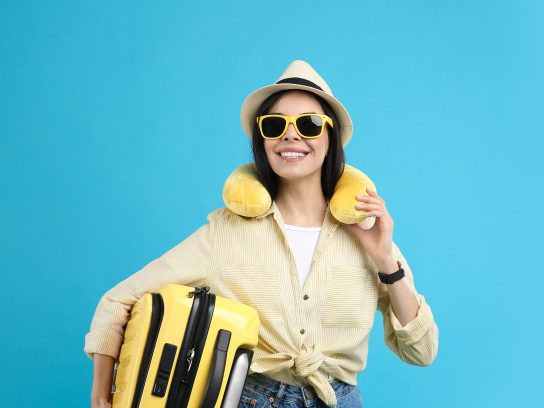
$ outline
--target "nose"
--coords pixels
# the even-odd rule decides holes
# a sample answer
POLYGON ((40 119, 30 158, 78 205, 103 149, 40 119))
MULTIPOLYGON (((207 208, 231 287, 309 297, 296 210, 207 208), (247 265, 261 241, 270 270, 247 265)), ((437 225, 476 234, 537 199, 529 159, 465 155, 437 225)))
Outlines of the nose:
POLYGON ((282 140, 300 140, 300 137, 296 131, 296 130, 293 123, 289 123, 287 130, 285 134, 282 138, 282 140))

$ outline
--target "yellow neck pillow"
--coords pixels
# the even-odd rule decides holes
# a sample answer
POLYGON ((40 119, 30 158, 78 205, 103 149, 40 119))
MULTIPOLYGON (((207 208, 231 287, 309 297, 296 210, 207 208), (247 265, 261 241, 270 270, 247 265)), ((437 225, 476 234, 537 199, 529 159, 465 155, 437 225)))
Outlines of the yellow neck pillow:
MULTIPOLYGON (((246 217, 255 217, 263 214, 270 208, 272 201, 268 192, 257 177, 254 162, 241 166, 234 170, 225 181, 222 194, 226 206, 232 211, 239 215, 246 217)), ((333 217, 343 224, 357 224, 364 229, 372 228, 375 220, 374 216, 366 217, 364 211, 356 210, 355 205, 359 202, 355 199, 355 195, 367 195, 366 187, 376 191, 375 185, 367 175, 352 166, 346 164, 342 175, 336 185, 334 193, 330 201, 330 210, 333 217)))

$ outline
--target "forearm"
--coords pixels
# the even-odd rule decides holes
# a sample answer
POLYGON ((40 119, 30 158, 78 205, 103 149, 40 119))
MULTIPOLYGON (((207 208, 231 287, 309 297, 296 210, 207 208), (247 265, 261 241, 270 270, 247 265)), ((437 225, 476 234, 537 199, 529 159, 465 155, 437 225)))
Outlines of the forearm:
POLYGON ((96 353, 95 352, 93 357, 94 365, 94 371, 92 391, 91 396, 91 401, 96 402, 102 400, 109 401, 111 394, 113 374, 115 362, 114 358, 110 356, 96 353))
MULTIPOLYGON (((394 313, 402 326, 404 326, 409 323, 412 319, 416 317, 419 309, 419 305, 416 297, 410 288, 406 280, 406 277, 405 277, 391 284, 386 285, 394 313)), ((379 271, 387 274, 392 273, 398 270, 398 265, 394 258, 392 257, 383 260, 374 261, 379 271)))

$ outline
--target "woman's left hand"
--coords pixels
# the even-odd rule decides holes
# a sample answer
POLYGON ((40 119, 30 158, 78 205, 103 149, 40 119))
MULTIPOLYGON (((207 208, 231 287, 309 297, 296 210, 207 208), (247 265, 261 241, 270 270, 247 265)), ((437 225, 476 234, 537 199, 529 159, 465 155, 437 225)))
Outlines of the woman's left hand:
POLYGON ((351 224, 347 226, 359 239, 365 249, 375 262, 380 262, 392 258, 392 241, 394 221, 386 209, 385 202, 378 194, 369 188, 367 188, 368 196, 355 196, 358 203, 355 208, 360 211, 364 211, 366 216, 376 216, 376 220, 372 228, 365 230, 358 226, 358 224, 351 224))

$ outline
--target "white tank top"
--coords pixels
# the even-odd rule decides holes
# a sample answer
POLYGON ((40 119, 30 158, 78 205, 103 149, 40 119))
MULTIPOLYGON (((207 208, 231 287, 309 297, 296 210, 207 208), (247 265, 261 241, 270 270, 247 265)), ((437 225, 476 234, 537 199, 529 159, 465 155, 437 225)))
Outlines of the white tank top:
POLYGON ((315 250, 320 232, 321 227, 303 227, 284 224, 290 247, 294 257, 298 272, 302 288, 310 272, 311 267, 311 263, 315 250))

